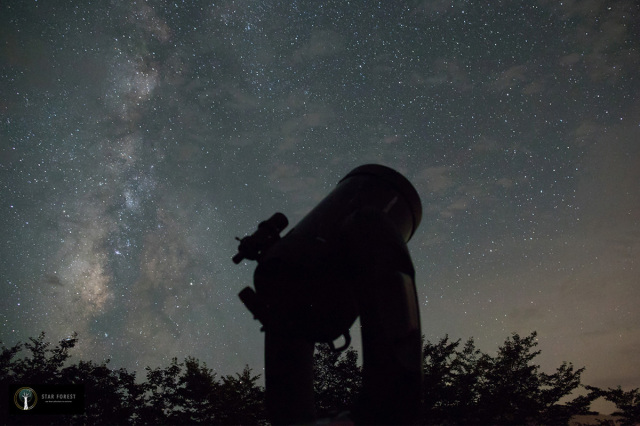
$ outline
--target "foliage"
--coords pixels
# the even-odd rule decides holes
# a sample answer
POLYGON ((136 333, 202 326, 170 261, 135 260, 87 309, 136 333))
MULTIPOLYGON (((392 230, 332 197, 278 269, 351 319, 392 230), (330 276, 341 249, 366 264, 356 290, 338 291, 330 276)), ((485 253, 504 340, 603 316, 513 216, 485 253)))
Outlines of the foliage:
POLYGON ((255 384, 260 376, 254 376, 248 366, 240 373, 225 376, 217 381, 215 373, 204 364, 200 365, 199 360, 189 356, 184 363, 179 363, 174 357, 168 367, 152 369, 147 367, 147 381, 142 384, 145 392, 144 404, 137 414, 144 424, 192 424, 196 423, 217 424, 262 424, 267 421, 263 404, 263 389, 255 384))
POLYGON ((352 347, 343 352, 334 351, 329 344, 317 344, 314 356, 314 389, 316 401, 316 409, 318 417, 322 418, 334 416, 340 412, 347 410, 353 405, 362 385, 362 374, 361 369, 358 365, 358 354, 352 347))
MULTIPOLYGON (((191 424, 199 423, 212 424, 267 424, 263 402, 263 388, 257 385, 258 376, 253 375, 248 365, 240 374, 224 376, 219 381, 214 372, 195 358, 189 357, 181 364, 174 357, 166 368, 146 368, 146 382, 137 382, 135 374, 123 369, 108 369, 108 360, 101 364, 83 361, 65 366, 70 356, 69 351, 77 343, 77 335, 62 341, 51 349, 42 332, 38 338, 30 338, 28 343, 20 343, 10 348, 2 347, 0 354, 0 382, 11 383, 84 384, 85 392, 85 413, 80 415, 56 416, 40 416, 37 421, 48 424, 191 424), (17 357, 25 348, 28 352, 25 357, 17 357)), ((7 403, 1 405, 0 424, 32 424, 36 419, 30 416, 9 416, 7 403)), ((3 401, 8 401, 7 388, 2 386, 3 401)))
POLYGON ((423 408, 421 421, 426 424, 566 424, 573 415, 588 413, 590 402, 596 398, 592 395, 577 397, 564 405, 559 402, 580 386, 580 377, 585 368, 575 370, 572 364, 564 363, 552 374, 543 373, 533 360, 541 352, 532 350, 537 345, 535 332, 524 338, 515 333, 500 347, 496 356, 480 353, 472 338, 459 350, 460 341, 451 342, 447 336, 435 344, 427 342, 423 350, 423 408))
POLYGON ((636 388, 629 391, 624 391, 619 386, 614 389, 610 388, 605 390, 590 386, 586 386, 596 398, 603 397, 607 400, 614 403, 618 410, 612 414, 620 418, 620 424, 624 426, 636 425, 640 424, 640 388, 636 388))
MULTIPOLYGON (((107 361, 97 364, 92 361, 69 362, 70 352, 78 340, 75 334, 52 347, 43 334, 9 348, 2 346, 0 353, 0 383, 48 383, 85 384, 85 414, 69 416, 53 416, 38 420, 50 424, 268 424, 264 403, 264 389, 256 383, 259 379, 247 365, 241 373, 219 377, 207 365, 190 356, 181 363, 174 357, 166 367, 146 368, 144 381, 136 380, 136 374, 123 369, 110 369, 107 361)), ((572 393, 581 387, 580 378, 585 368, 575 369, 571 363, 563 363, 551 374, 543 373, 534 361, 541 351, 536 350, 536 332, 524 337, 513 333, 493 356, 478 351, 472 338, 462 346, 460 340, 453 341, 447 336, 436 343, 425 342, 423 346, 423 402, 420 422, 424 424, 567 424, 574 415, 587 414, 591 401, 602 397, 616 404, 622 424, 631 425, 640 423, 640 389, 624 391, 620 388, 605 390, 586 385, 587 394, 571 398, 572 393)), ((338 354, 325 345, 317 345, 314 359, 316 404, 319 417, 333 417, 349 408, 355 401, 362 385, 362 371, 358 364, 358 354, 353 348, 338 354)), ((19 416, 9 417, 7 403, 0 405, 0 423, 18 424, 22 422, 33 423, 34 417, 19 416)), ((7 386, 2 386, 3 401, 8 401, 7 386)))

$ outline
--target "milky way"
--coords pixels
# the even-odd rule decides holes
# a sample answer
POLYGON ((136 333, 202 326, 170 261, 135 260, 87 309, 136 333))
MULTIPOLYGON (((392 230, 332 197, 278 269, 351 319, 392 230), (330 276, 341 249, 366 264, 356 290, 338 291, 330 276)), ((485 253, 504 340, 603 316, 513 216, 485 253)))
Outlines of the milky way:
POLYGON ((493 351, 510 333, 538 331, 543 369, 553 369, 566 360, 587 368, 583 382, 598 386, 639 386, 640 372, 634 357, 640 344, 638 266, 640 242, 640 161, 639 6, 630 1, 472 3, 461 1, 399 2, 177 2, 159 1, 64 6, 47 2, 3 1, 0 23, 0 138, 1 284, 0 339, 7 345, 45 331, 54 342, 77 331, 81 339, 75 355, 137 370, 167 363, 170 358, 194 355, 223 375, 241 370, 245 363, 262 372, 262 335, 236 294, 251 281, 253 264, 232 265, 236 237, 252 232, 258 222, 281 210, 295 224, 354 167, 367 163, 383 163, 407 175, 420 194, 424 208, 423 224, 409 244, 416 267, 423 331, 428 339, 474 337, 482 350, 493 351))

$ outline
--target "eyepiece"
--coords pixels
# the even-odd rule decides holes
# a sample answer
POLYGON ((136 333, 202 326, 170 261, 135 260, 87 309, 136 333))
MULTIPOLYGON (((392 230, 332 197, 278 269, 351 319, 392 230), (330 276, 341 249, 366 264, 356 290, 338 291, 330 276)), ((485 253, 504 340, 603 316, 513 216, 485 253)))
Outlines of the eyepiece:
POLYGON ((268 219, 260 223, 257 230, 254 234, 245 237, 241 239, 237 238, 240 242, 237 254, 233 256, 232 260, 236 264, 240 263, 243 259, 257 260, 261 255, 265 251, 278 240, 280 239, 279 233, 288 226, 288 220, 284 214, 277 212, 268 219))

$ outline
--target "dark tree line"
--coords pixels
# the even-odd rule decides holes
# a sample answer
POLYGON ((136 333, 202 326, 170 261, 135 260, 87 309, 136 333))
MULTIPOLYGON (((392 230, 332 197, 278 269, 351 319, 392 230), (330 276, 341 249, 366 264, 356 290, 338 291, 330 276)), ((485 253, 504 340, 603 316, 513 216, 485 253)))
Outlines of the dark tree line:
POLYGON ((460 348, 460 341, 450 342, 447 336, 436 344, 427 343, 424 347, 424 390, 423 421, 438 424, 565 424, 576 414, 588 414, 590 404, 596 398, 591 395, 579 396, 561 405, 560 400, 568 396, 580 386, 580 377, 585 368, 576 369, 569 363, 564 363, 551 375, 541 372, 533 360, 540 352, 532 349, 536 346, 536 334, 532 332, 530 336, 523 338, 516 334, 506 340, 496 356, 492 357, 477 350, 472 339, 460 348))
MULTIPOLYGON (((107 361, 100 364, 90 361, 69 362, 70 351, 78 341, 75 335, 52 347, 43 334, 8 348, 3 345, 0 355, 0 381, 3 385, 0 423, 5 424, 219 424, 268 424, 264 402, 264 389, 257 384, 258 378, 247 365, 241 373, 219 377, 204 363, 190 356, 180 363, 175 357, 165 368, 146 368, 145 380, 137 380, 136 373, 121 369, 110 369, 107 361), (7 385, 12 383, 85 384, 85 414, 70 416, 9 416, 8 405, 9 398, 7 385)), ((580 378, 585 368, 575 369, 571 363, 564 363, 551 374, 543 373, 533 360, 541 352, 536 350, 536 333, 524 337, 514 334, 509 337, 494 357, 477 350, 472 339, 463 344, 445 337, 436 343, 425 342, 423 346, 423 399, 420 422, 424 424, 567 424, 570 418, 579 414, 588 414, 591 401, 602 397, 616 404, 620 423, 630 425, 640 423, 640 389, 624 391, 620 388, 607 390, 581 385, 580 378), (582 395, 571 397, 572 392, 584 387, 582 395)), ((362 383, 357 351, 350 349, 339 354, 319 344, 314 357, 316 402, 319 417, 333 417, 349 408, 357 396, 362 383)))
MULTIPOLYGON (((69 351, 77 342, 77 336, 63 340, 52 349, 43 332, 38 338, 29 338, 29 342, 8 348, 3 346, 0 356, 0 383, 5 384, 17 383, 84 384, 85 394, 85 413, 81 415, 65 416, 9 416, 7 402, 2 404, 2 424, 166 424, 266 424, 266 415, 263 404, 263 388, 257 385, 258 376, 253 374, 248 366, 240 373, 220 377, 197 359, 190 357, 179 363, 175 357, 166 368, 146 368, 146 381, 136 381, 136 373, 122 368, 116 370, 108 368, 108 361, 98 364, 92 361, 80 361, 76 364, 66 365, 70 355, 69 351), (17 356, 23 351, 27 353, 22 356, 17 356)), ((2 390, 4 396, 3 401, 11 401, 5 385, 2 390)))

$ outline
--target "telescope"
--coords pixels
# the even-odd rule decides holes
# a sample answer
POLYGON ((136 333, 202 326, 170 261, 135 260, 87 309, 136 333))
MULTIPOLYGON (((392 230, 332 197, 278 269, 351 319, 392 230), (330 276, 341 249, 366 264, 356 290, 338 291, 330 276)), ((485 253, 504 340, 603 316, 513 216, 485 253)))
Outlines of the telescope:
POLYGON ((360 317, 363 358, 363 387, 355 405, 350 408, 350 418, 356 424, 412 424, 418 420, 422 374, 422 346, 414 267, 406 244, 420 224, 422 209, 418 193, 406 178, 387 166, 368 164, 356 168, 346 175, 329 194, 283 237, 279 234, 289 225, 285 214, 277 213, 259 224, 256 232, 239 240, 238 252, 232 259, 237 264, 246 259, 258 261, 254 276, 254 288, 246 287, 239 294, 241 300, 262 326, 265 336, 265 392, 268 415, 273 424, 314 423, 316 419, 313 386, 313 351, 316 343, 328 343, 336 350, 344 350, 351 342, 349 331, 356 319, 360 317), (344 336, 344 344, 338 349, 332 343, 344 336))

